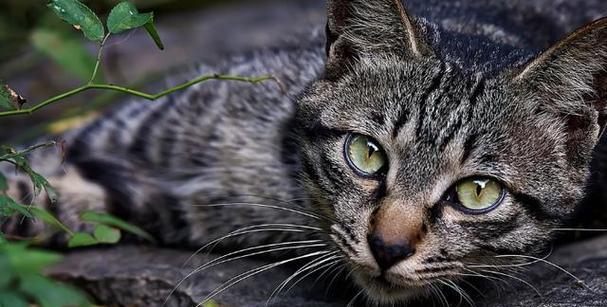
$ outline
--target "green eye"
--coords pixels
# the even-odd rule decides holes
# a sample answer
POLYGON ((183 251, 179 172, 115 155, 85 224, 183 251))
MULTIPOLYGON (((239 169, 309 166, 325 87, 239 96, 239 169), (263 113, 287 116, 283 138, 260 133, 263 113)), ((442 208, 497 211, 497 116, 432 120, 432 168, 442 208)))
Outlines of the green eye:
POLYGON ((504 190, 504 189, 500 183, 494 180, 485 178, 480 179, 476 178, 477 179, 468 179, 461 182, 456 185, 455 191, 457 195, 458 202, 466 209, 476 213, 483 213, 495 207, 501 200, 504 190))
POLYGON ((385 168, 387 161, 386 156, 383 150, 376 140, 366 136, 356 134, 352 134, 347 139, 345 147, 345 153, 347 162, 355 171, 364 176, 371 176, 375 175, 385 168))

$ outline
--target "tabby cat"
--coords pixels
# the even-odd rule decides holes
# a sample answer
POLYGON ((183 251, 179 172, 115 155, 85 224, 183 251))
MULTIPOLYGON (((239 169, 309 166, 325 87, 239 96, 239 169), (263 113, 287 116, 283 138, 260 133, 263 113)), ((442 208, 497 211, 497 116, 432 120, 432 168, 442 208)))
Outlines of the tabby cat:
MULTIPOLYGON (((292 249, 294 254, 321 260, 341 259, 352 272, 351 278, 369 300, 381 304, 403 303, 428 293, 442 281, 456 282, 486 265, 529 261, 500 255, 541 255, 558 228, 574 217, 588 185, 592 158, 604 126, 607 97, 607 18, 584 26, 537 55, 536 50, 579 20, 570 17, 551 22, 541 16, 553 3, 537 1, 499 6, 493 1, 416 1, 423 17, 413 18, 399 0, 329 0, 326 36, 317 31, 279 50, 261 50, 203 69, 199 73, 218 72, 241 75, 259 75, 270 72, 283 82, 283 90, 271 82, 260 85, 212 81, 154 103, 130 102, 81 129, 66 134, 66 161, 51 151, 32 156, 33 165, 49 178, 60 194, 58 204, 46 206, 72 228, 87 230, 78 220, 78 211, 91 210, 108 212, 140 225, 165 245, 198 247, 211 239, 238 229, 259 230, 222 243, 224 250, 280 242, 303 242, 314 238, 323 244, 292 249)), ((32 220, 13 219, 3 222, 2 229, 21 236, 45 235, 53 244, 63 244, 65 237, 32 220)), ((36 203, 45 203, 44 194, 33 200, 24 176, 16 174, 11 180, 11 195, 36 203)), ((582 19, 607 13, 607 5, 600 1, 585 1, 582 19)))

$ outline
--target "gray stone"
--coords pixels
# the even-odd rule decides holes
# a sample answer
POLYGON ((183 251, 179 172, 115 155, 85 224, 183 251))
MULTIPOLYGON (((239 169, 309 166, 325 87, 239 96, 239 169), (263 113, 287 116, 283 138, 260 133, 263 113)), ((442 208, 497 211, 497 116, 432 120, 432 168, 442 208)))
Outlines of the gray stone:
MULTIPOLYGON (((180 281, 196 268, 216 257, 203 254, 194 256, 189 263, 185 263, 193 252, 137 246, 119 246, 111 248, 75 251, 68 254, 63 263, 51 270, 51 275, 74 284, 86 290, 99 302, 111 306, 161 306, 168 297, 166 306, 195 306, 225 281, 247 270, 259 267, 270 262, 261 260, 238 261, 208 269, 192 275, 179 285, 180 281)), ((558 265, 580 279, 582 283, 561 270, 542 262, 527 266, 530 270, 514 275, 526 281, 529 285, 512 278, 503 277, 503 281, 470 281, 476 284, 478 291, 469 289, 468 292, 478 306, 497 307, 523 306, 528 307, 574 307, 607 306, 607 236, 605 236, 557 248, 547 260, 558 265)), ((214 299, 222 306, 265 306, 269 296, 279 283, 289 276, 296 268, 279 268, 254 276, 227 290, 214 299)), ((310 277, 273 302, 273 306, 346 306, 353 294, 343 290, 349 287, 343 282, 338 282, 327 292, 328 277, 313 285, 316 277, 310 277)), ((460 300, 453 292, 450 297, 450 306, 457 306, 460 300)))

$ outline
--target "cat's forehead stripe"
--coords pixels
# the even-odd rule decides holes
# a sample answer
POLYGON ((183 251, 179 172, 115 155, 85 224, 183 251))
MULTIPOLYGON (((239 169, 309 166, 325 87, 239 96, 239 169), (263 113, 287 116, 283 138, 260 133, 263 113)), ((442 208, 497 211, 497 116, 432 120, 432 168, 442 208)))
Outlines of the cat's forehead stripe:
MULTIPOLYGON (((440 69, 438 71, 432 78, 430 85, 424 90, 419 99, 419 109, 417 122, 416 135, 421 135, 422 124, 424 123, 425 116, 427 111, 428 105, 432 106, 432 102, 428 100, 430 99, 433 93, 438 92, 438 97, 443 94, 444 88, 445 79, 448 79, 448 72, 445 67, 445 64, 441 63, 440 69)), ((436 98, 432 96, 432 100, 436 100, 436 98)))

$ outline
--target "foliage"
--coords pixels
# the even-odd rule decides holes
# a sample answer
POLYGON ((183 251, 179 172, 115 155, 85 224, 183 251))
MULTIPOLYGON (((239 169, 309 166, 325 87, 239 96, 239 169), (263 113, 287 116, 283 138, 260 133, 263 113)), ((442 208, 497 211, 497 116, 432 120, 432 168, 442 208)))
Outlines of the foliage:
MULTIPOLYGON (((57 254, 31 249, 24 243, 9 243, 0 232, 0 292, 0 306, 29 306, 28 302, 35 302, 42 306, 89 306, 86 297, 74 289, 46 278, 40 273, 44 268, 57 262, 61 257, 57 254)), ((49 212, 33 205, 28 206, 18 203, 6 194, 9 188, 6 176, 0 171, 0 218, 7 218, 21 215, 27 218, 37 218, 65 233, 69 236, 68 247, 76 247, 117 243, 121 237, 121 229, 149 240, 153 240, 149 234, 137 227, 110 215, 92 212, 84 212, 81 221, 95 225, 93 233, 75 232, 63 224, 49 212)), ((29 164, 27 155, 37 149, 56 145, 53 142, 30 147, 20 151, 10 147, 3 147, 4 153, 0 158, 0 162, 10 163, 29 176, 36 194, 45 191, 51 202, 57 202, 58 195, 45 178, 33 170, 29 164)))
POLYGON ((111 34, 116 34, 143 26, 155 42, 158 48, 162 50, 164 46, 158 34, 153 22, 153 13, 140 14, 137 9, 132 3, 125 1, 113 8, 108 17, 108 28, 111 34))
MULTIPOLYGON (((75 75, 88 82, 83 85, 24 109, 25 99, 4 83, 0 81, 0 117, 27 114, 76 94, 92 89, 100 89, 119 92, 154 100, 210 79, 228 80, 255 83, 273 79, 269 76, 255 77, 246 77, 223 75, 204 75, 182 84, 155 94, 149 94, 121 86, 98 82, 100 74, 99 70, 104 45, 111 35, 143 27, 161 50, 164 46, 154 25, 154 13, 140 13, 133 3, 125 1, 114 6, 104 24, 99 16, 85 4, 77 0, 51 0, 47 7, 61 19, 83 34, 88 40, 100 44, 96 59, 91 57, 72 32, 53 31, 43 28, 35 30, 31 36, 32 42, 35 47, 61 65, 68 68, 75 75)), ((73 288, 49 279, 43 275, 43 270, 59 261, 62 257, 57 254, 32 248, 29 242, 36 242, 37 238, 11 238, 0 232, 0 306, 29 306, 33 303, 43 307, 48 306, 89 306, 88 298, 73 288)), ((19 216, 38 219, 57 230, 66 234, 69 239, 68 247, 76 247, 116 243, 121 239, 123 231, 133 234, 149 241, 153 241, 152 236, 141 229, 111 215, 95 212, 86 212, 81 215, 81 222, 94 225, 92 233, 74 231, 59 221, 53 214, 34 204, 22 204, 8 196, 9 184, 6 175, 0 169, 0 222, 19 216)), ((22 172, 28 176, 34 189, 34 197, 44 192, 52 206, 58 200, 59 196, 47 179, 33 169, 28 160, 28 155, 36 150, 57 145, 53 142, 33 146, 20 150, 7 146, 0 146, 0 163, 13 165, 16 171, 22 172)), ((3 24, 0 19, 0 31, 3 24)))
MULTIPOLYGON (((16 54, 22 54, 24 48, 29 42, 30 34, 41 29, 46 30, 53 30, 57 31, 62 30, 62 26, 54 21, 61 21, 53 15, 52 18, 44 18, 53 14, 43 4, 50 1, 14 0, 2 0, 0 3, 0 47, 0 63, 8 63, 13 60, 16 54)), ((192 9, 202 8, 210 6, 222 5, 231 1, 238 1, 245 2, 246 0, 139 0, 133 1, 139 9, 152 10, 158 13, 182 12, 186 12, 192 9)), ((111 10, 118 1, 116 0, 84 0, 82 2, 88 5, 93 11, 105 14, 111 10)), ((39 57, 33 62, 29 57, 30 63, 43 60, 39 57)))
POLYGON ((79 30, 82 30, 85 36, 89 39, 95 41, 102 41, 105 36, 105 29, 99 17, 85 5, 79 1, 75 0, 53 0, 48 5, 59 17, 79 30))
POLYGON ((55 253, 30 248, 24 243, 6 243, 0 243, 0 287, 0 306, 23 307, 29 306, 32 302, 43 307, 74 306, 90 306, 87 297, 73 287, 54 281, 44 276, 40 273, 46 268, 60 261, 61 256, 55 253))
POLYGON ((61 67, 81 80, 86 80, 91 76, 95 63, 95 59, 88 52, 79 39, 74 33, 65 31, 59 31, 42 27, 33 31, 31 35, 31 41, 34 47, 41 53, 51 59, 61 67))
POLYGON ((109 33, 105 34, 105 29, 99 18, 85 5, 76 0, 53 0, 49 6, 57 15, 77 29, 82 30, 87 38, 100 43, 97 59, 92 74, 88 83, 48 99, 26 109, 22 109, 23 99, 6 85, 0 85, 0 107, 4 106, 4 111, 0 110, 0 117, 30 114, 49 105, 80 93, 94 89, 99 89, 120 92, 150 100, 155 100, 194 85, 211 79, 247 82, 254 84, 268 80, 277 80, 271 76, 247 77, 214 74, 204 75, 156 94, 149 94, 125 87, 106 83, 96 83, 102 56, 103 49, 106 42, 112 34, 119 33, 128 30, 144 27, 159 48, 164 49, 163 44, 153 24, 153 13, 142 14, 128 1, 120 3, 112 9, 106 23, 109 33))
POLYGON ((118 218, 114 217, 110 215, 104 214, 89 211, 85 212, 81 215, 81 220, 88 222, 101 225, 115 228, 120 229, 152 242, 156 240, 149 234, 140 228, 130 224, 118 218))

